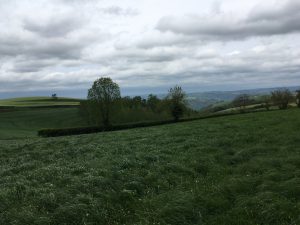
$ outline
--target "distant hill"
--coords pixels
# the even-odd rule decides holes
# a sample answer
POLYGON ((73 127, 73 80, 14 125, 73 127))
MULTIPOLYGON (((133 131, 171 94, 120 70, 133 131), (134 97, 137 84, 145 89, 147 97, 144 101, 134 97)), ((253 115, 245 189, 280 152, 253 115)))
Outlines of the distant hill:
MULTIPOLYGON (((193 109, 198 110, 202 109, 208 106, 217 104, 221 104, 232 101, 235 97, 241 94, 246 94, 250 95, 254 97, 269 94, 273 91, 284 87, 276 87, 274 88, 264 88, 244 90, 230 91, 221 91, 199 92, 187 93, 188 98, 187 99, 189 104, 193 109)), ((25 98, 20 98, 0 99, 0 107, 41 107, 46 106, 44 107, 51 106, 71 106, 78 105, 81 99, 73 98, 66 98, 60 97, 57 99, 53 99, 50 97, 23 97, 25 98)), ((295 86, 293 87, 286 87, 293 92, 300 89, 300 86, 295 86)), ((165 94, 158 94, 158 97, 163 98, 167 95, 165 94)), ((142 95, 140 96, 146 99, 149 95, 142 95)))
POLYGON ((80 99, 66 98, 60 97, 55 99, 51 97, 24 97, 20 98, 0 99, 0 107, 39 107, 58 106, 74 106, 79 105, 80 99))
MULTIPOLYGON (((197 110, 201 109, 210 105, 217 104, 219 103, 232 101, 235 97, 242 94, 247 94, 256 97, 260 95, 264 95, 269 94, 273 91, 281 88, 279 87, 275 88, 268 88, 252 89, 248 90, 228 91, 216 91, 206 92, 188 93, 188 102, 192 108, 197 110)), ((293 87, 285 87, 287 88, 291 91, 295 91, 299 89, 300 89, 300 86, 297 86, 293 87)))

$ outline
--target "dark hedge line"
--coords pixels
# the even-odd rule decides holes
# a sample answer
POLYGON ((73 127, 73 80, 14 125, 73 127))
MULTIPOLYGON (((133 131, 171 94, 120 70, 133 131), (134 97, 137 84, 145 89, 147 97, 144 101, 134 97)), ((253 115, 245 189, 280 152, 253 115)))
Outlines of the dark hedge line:
POLYGON ((75 135, 86 134, 102 132, 113 131, 129 129, 136 128, 146 127, 174 123, 174 120, 168 120, 164 121, 144 122, 128 124, 114 125, 110 127, 106 128, 98 126, 88 127, 77 127, 73 128, 53 129, 43 129, 38 131, 38 135, 42 137, 55 137, 62 136, 75 135))
MULTIPOLYGON (((234 115, 241 114, 240 112, 233 112, 228 113, 210 114, 203 115, 199 117, 193 118, 188 118, 182 119, 178 121, 170 120, 161 121, 143 122, 127 124, 114 125, 108 128, 100 127, 101 126, 81 127, 70 128, 56 129, 43 129, 38 131, 38 135, 42 137, 52 137, 67 136, 74 135, 87 134, 103 132, 114 131, 130 129, 137 128, 147 127, 161 125, 184 122, 199 120, 219 117, 230 116, 234 115)), ((243 114, 264 112, 266 111, 245 111, 247 112, 243 112, 243 114)), ((274 110, 269 110, 272 111, 274 110)))
POLYGON ((65 136, 74 135, 87 134, 100 132, 104 131, 103 128, 99 127, 75 127, 77 128, 72 128, 54 129, 43 129, 38 131, 38 136, 45 137, 52 137, 65 136))
POLYGON ((79 105, 44 105, 44 106, 42 105, 40 106, 25 106, 21 108, 26 109, 39 109, 54 108, 79 108, 79 105))

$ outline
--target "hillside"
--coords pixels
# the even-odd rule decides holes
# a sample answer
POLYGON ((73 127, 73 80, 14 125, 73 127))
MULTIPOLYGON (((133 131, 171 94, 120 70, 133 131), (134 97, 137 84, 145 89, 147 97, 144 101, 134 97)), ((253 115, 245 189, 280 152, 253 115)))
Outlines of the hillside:
POLYGON ((23 98, 18 98, 4 99, 0 100, 0 139, 8 139, 23 138, 36 137, 38 129, 47 128, 58 128, 82 126, 86 126, 87 124, 85 120, 79 116, 78 108, 80 99, 64 98, 53 99, 50 97, 25 97, 23 98))
POLYGON ((25 109, 6 112, 0 113, 0 139, 8 139, 23 138, 36 137, 38 129, 47 128, 60 128, 82 126, 88 126, 85 120, 79 116, 78 108, 33 108, 31 109, 25 109))
MULTIPOLYGON (((283 88, 284 87, 280 87, 276 88, 269 88, 251 89, 247 90, 227 91, 220 91, 202 92, 188 93, 188 101, 191 107, 194 109, 198 110, 214 104, 221 104, 223 103, 230 102, 236 97, 242 94, 246 94, 255 97, 263 95, 267 95, 271 93, 272 91, 283 88)), ((300 89, 299 85, 294 87, 287 87, 290 91, 295 92, 295 91, 300 89)))
POLYGON ((219 225, 253 225, 260 224, 269 225, 300 224, 300 153, 299 149, 300 139, 299 134, 300 124, 299 109, 292 110, 255 113, 140 129, 98 134, 46 139, 2 140, 0 150, 0 224, 24 225, 29 224, 73 224, 148 225, 153 224, 186 225, 190 224, 219 225))
POLYGON ((79 99, 67 98, 60 98, 54 99, 50 97, 26 97, 22 98, 16 98, 4 99, 0 99, 0 107, 36 107, 55 106, 75 106, 79 105, 79 99))

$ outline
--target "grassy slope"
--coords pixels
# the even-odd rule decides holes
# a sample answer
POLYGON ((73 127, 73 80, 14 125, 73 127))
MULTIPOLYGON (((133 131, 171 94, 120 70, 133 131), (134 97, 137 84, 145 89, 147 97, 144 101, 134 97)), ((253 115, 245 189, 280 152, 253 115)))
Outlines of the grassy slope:
POLYGON ((0 101, 0 106, 4 107, 7 106, 22 107, 49 106, 71 105, 79 105, 79 100, 77 99, 67 98, 63 98, 53 99, 50 97, 26 97, 22 98, 2 99, 0 101))
POLYGON ((0 141, 0 224, 24 225, 29 224, 118 224, 139 225, 162 224, 183 225, 188 224, 225 225, 293 225, 300 224, 300 135, 300 110, 295 110, 267 112, 220 118, 149 128, 107 133, 48 139, 39 139, 12 141, 0 141))
POLYGON ((78 108, 48 108, 44 109, 40 108, 38 109, 20 110, 16 111, 0 113, 0 139, 12 139, 17 138, 32 137, 37 136, 37 130, 44 128, 58 128, 71 127, 82 126, 86 125, 85 121, 79 116, 78 112, 78 108))

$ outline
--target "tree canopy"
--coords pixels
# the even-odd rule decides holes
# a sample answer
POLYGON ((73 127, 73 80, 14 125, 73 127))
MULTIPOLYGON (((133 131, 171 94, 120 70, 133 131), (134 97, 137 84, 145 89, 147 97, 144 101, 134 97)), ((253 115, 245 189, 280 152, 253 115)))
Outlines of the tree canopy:
POLYGON ((185 99, 186 95, 184 91, 183 91, 181 87, 176 85, 172 88, 169 89, 169 92, 167 98, 170 102, 170 107, 171 113, 175 121, 178 121, 180 117, 182 117, 184 113, 185 107, 186 109, 186 103, 185 99))
POLYGON ((96 80, 93 84, 91 89, 89 89, 88 94, 88 100, 99 104, 100 110, 100 112, 104 126, 109 126, 110 124, 110 117, 113 105, 121 96, 120 91, 120 89, 117 83, 113 82, 111 78, 106 77, 102 77, 102 78, 96 80))

